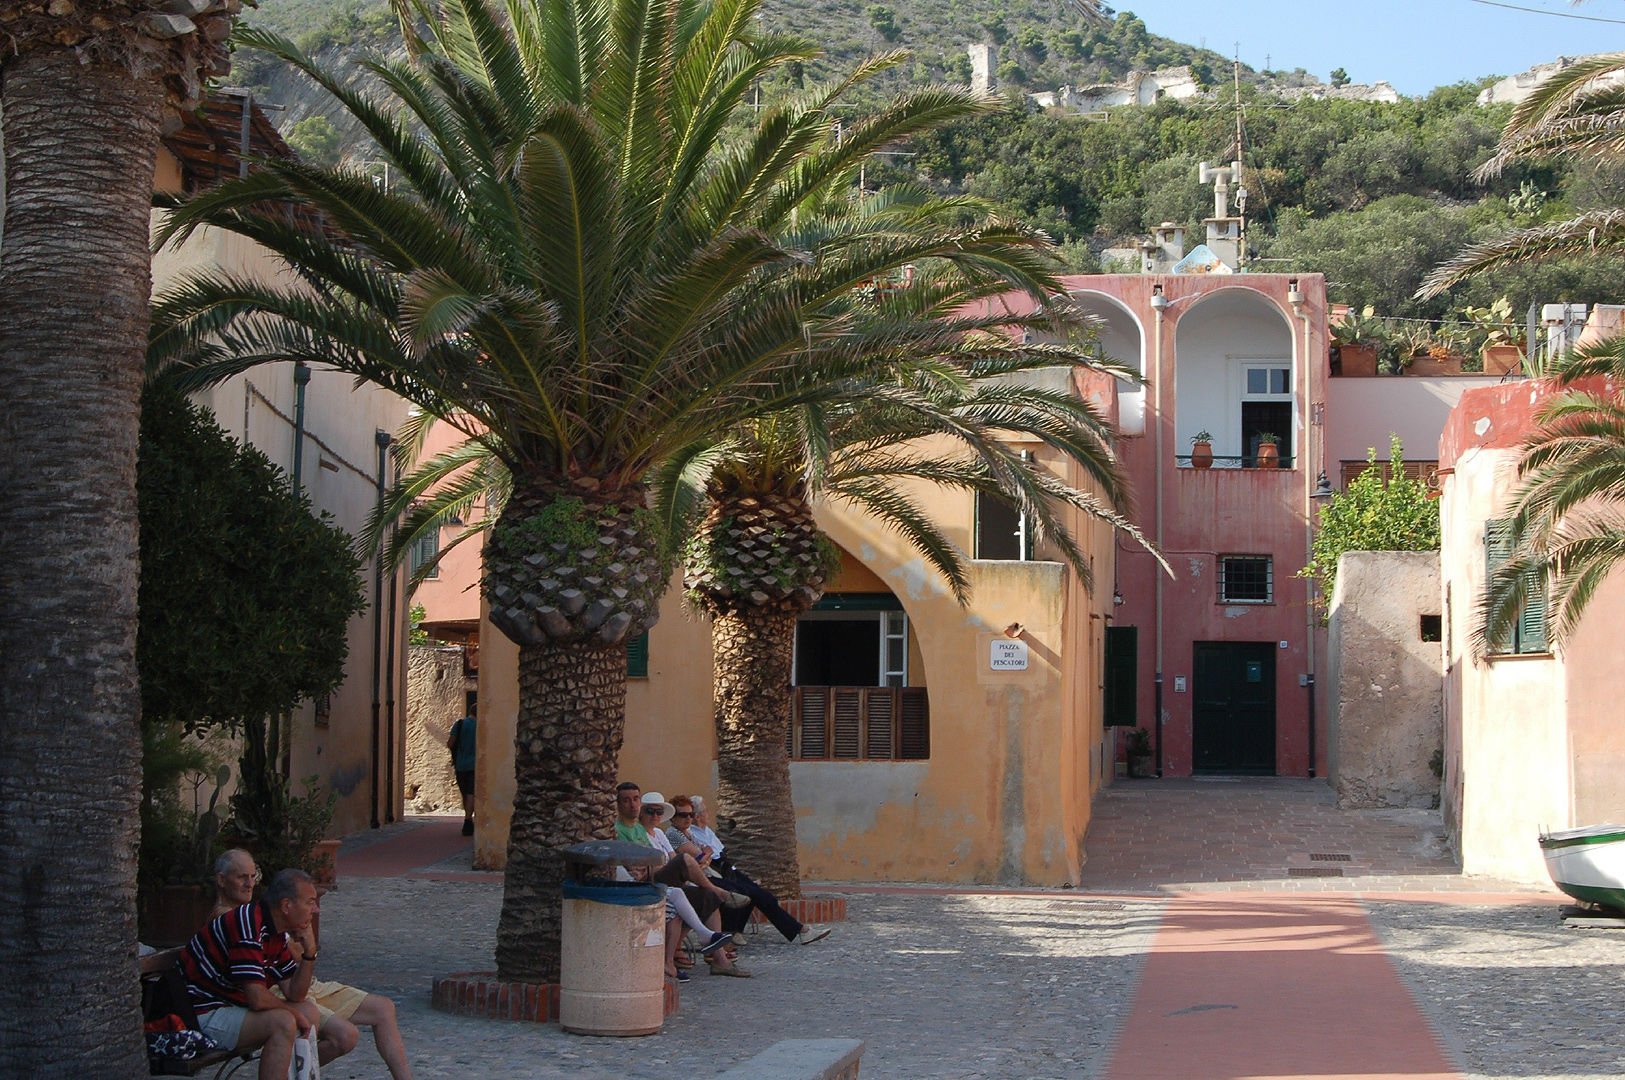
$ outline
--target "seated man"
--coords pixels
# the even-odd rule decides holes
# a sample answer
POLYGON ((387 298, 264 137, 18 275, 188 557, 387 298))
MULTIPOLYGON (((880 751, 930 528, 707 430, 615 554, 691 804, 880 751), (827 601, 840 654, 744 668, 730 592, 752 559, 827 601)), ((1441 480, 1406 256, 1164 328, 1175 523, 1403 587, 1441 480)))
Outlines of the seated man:
MULTIPOLYGON (((355 1025, 372 1026, 376 1048, 394 1080, 413 1080, 397 1021, 395 1005, 391 999, 340 983, 312 980, 304 999, 314 1004, 318 1013, 317 1026, 320 1038, 330 1039, 346 1053, 355 1046, 359 1038, 355 1025)), ((217 903, 208 917, 212 920, 240 906, 252 903, 254 887, 259 880, 259 873, 251 854, 241 849, 229 849, 216 861, 217 903)), ((272 993, 280 995, 280 987, 272 987, 272 993)))
MULTIPOLYGON (((699 796, 675 796, 672 800, 675 810, 667 835, 675 850, 689 854, 709 873, 715 874, 717 883, 727 890, 747 896, 786 940, 808 944, 821 940, 830 933, 828 928, 802 924, 782 908, 773 893, 757 883, 723 855, 723 843, 710 828, 704 800, 699 796)), ((733 909, 723 918, 723 928, 737 933, 744 928, 749 910, 733 909)))
MULTIPOLYGON (((276 874, 261 901, 236 907, 212 920, 187 945, 179 962, 201 1030, 225 1050, 260 1049, 259 1080, 283 1080, 288 1076, 295 1040, 309 1035, 318 1018, 314 1004, 305 1001, 317 957, 311 922, 319 910, 316 889, 309 875, 291 868, 276 874), (271 986, 280 985, 284 997, 271 994, 271 986)), ((343 1046, 318 1032, 318 1059, 325 1064, 355 1045, 343 1046)))

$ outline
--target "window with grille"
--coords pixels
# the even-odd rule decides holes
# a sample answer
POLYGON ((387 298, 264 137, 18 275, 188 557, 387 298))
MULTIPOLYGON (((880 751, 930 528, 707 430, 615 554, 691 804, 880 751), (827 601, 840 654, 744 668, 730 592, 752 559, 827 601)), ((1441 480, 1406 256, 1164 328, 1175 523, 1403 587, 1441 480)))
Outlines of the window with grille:
MULTIPOLYGON (((1527 602, 1509 634, 1496 637, 1489 642, 1489 653, 1501 655, 1536 654, 1549 652, 1546 623, 1548 602, 1544 575, 1532 572, 1526 582, 1527 602)), ((1505 518, 1486 521, 1485 532, 1486 556, 1486 579, 1511 558, 1513 550, 1511 522, 1505 518)))
POLYGON ((1231 604, 1267 604, 1273 601, 1272 559, 1268 556, 1225 556, 1219 560, 1219 602, 1231 604))
MULTIPOLYGON (((439 553, 439 528, 433 528, 425 535, 412 542, 410 552, 410 573, 415 578, 421 569, 435 560, 439 553)), ((439 566, 435 565, 424 575, 424 579, 438 579, 439 566)))

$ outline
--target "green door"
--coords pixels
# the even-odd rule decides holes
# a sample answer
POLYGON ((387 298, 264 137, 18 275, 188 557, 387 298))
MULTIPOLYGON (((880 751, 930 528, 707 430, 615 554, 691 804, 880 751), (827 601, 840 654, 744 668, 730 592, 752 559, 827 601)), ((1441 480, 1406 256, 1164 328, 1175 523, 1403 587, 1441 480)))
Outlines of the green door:
POLYGON ((1275 662, 1277 647, 1273 642, 1195 642, 1193 648, 1193 772, 1200 773, 1276 774, 1275 746, 1276 705, 1275 698, 1275 662))

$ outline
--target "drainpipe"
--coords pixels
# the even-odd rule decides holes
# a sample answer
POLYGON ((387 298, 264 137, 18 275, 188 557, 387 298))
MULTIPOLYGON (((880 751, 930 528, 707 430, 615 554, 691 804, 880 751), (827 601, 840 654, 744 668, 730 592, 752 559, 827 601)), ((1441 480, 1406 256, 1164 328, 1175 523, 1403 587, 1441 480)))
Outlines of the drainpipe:
POLYGON ((385 668, 385 753, 385 822, 392 823, 396 820, 393 811, 393 798, 399 787, 396 776, 396 702, 398 623, 399 570, 390 573, 388 580, 389 604, 387 631, 387 658, 385 668))
POLYGON ((302 491, 302 469, 303 447, 306 412, 306 389, 311 379, 311 369, 303 361, 295 362, 294 373, 294 380, 296 388, 296 399, 294 417, 294 440, 292 470, 292 489, 296 498, 302 491))
MULTIPOLYGON (((1318 455, 1314 451, 1314 409, 1310 343, 1310 319, 1304 310, 1306 298, 1300 289, 1298 279, 1289 279, 1288 301, 1303 330, 1301 353, 1303 358, 1303 371, 1300 383, 1306 408, 1304 422, 1301 459, 1301 472, 1304 484, 1305 530, 1305 565, 1313 558, 1315 489, 1318 455)), ((1308 778, 1317 778, 1316 683, 1315 613, 1311 602, 1305 605, 1306 633, 1306 675, 1308 734, 1308 778)), ((1314 587, 1313 579, 1306 579, 1307 598, 1312 602, 1314 587)))
MULTIPOLYGON (((371 780, 372 810, 370 824, 372 828, 380 828, 379 805, 380 781, 381 687, 383 648, 383 578, 384 555, 381 550, 375 558, 373 601, 374 614, 373 643, 373 669, 371 711, 371 733, 372 745, 371 780)), ((376 496, 378 511, 381 517, 386 493, 386 472, 388 451, 392 438, 388 431, 378 430, 374 433, 377 452, 376 496)))
MULTIPOLYGON (((1151 305, 1155 314, 1153 380, 1153 410, 1156 417, 1154 451, 1155 493, 1155 541, 1160 551, 1164 543, 1164 466, 1165 420, 1162 395, 1165 312, 1170 305, 1160 282, 1153 285, 1151 305)), ((1155 593, 1154 612, 1155 630, 1154 733, 1157 777, 1162 778, 1164 771, 1164 717, 1163 698, 1164 676, 1164 574, 1155 571, 1155 593)))

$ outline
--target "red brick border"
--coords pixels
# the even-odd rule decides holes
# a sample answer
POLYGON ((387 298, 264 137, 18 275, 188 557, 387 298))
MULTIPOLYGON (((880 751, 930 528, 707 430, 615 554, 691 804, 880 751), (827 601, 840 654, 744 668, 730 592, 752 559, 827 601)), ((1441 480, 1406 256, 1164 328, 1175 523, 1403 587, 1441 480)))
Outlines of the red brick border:
MULTIPOLYGON (((841 897, 822 897, 783 902, 782 906, 785 911, 800 922, 808 924, 847 920, 846 899, 841 897)), ((756 923, 766 923, 765 919, 760 911, 752 909, 751 920, 756 923)))
MULTIPOLYGON (((558 1019, 560 988, 558 984, 536 984, 505 982, 498 979, 495 972, 463 972, 435 977, 432 983, 432 1006, 435 1010, 458 1015, 516 1021, 549 1022, 558 1019)), ((665 980, 664 1015, 669 1016, 677 1012, 679 1001, 677 987, 671 980, 665 980)))

